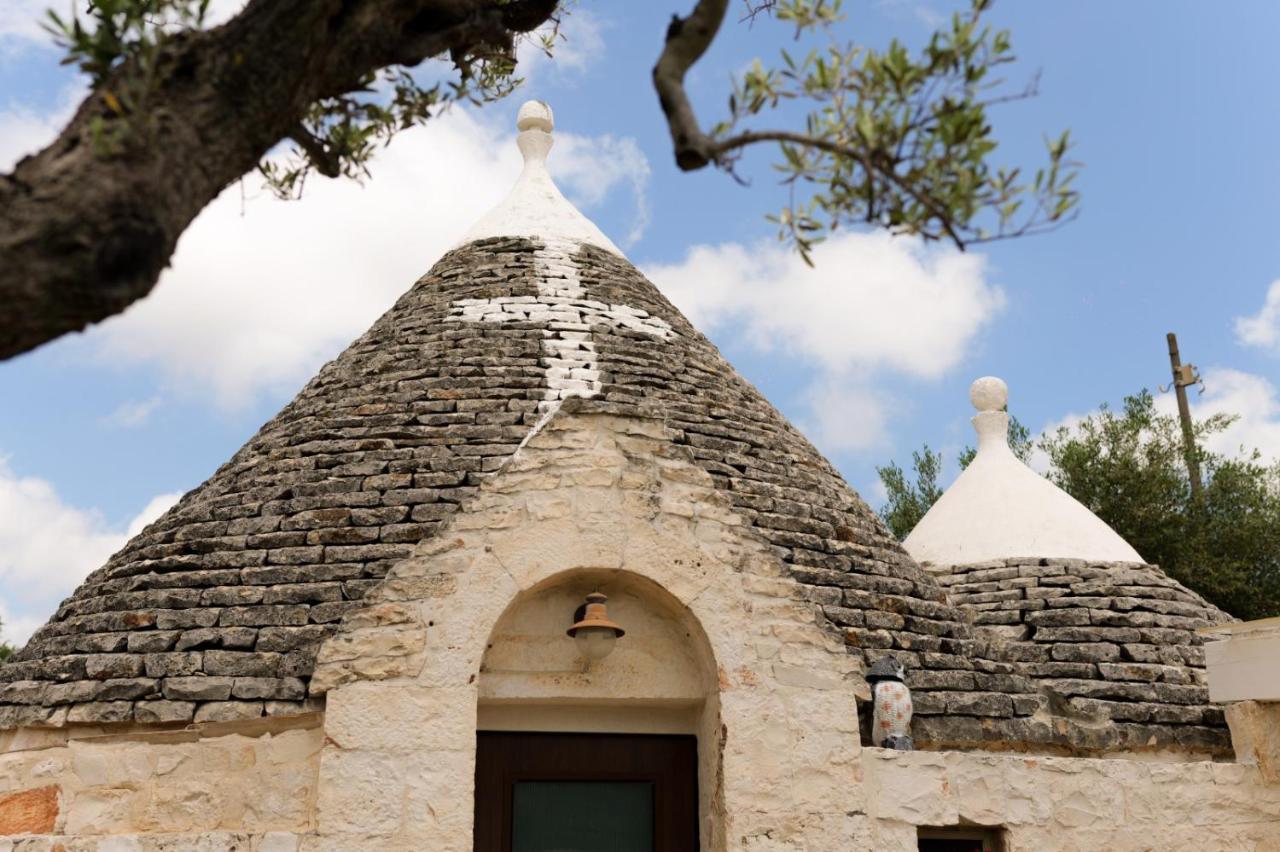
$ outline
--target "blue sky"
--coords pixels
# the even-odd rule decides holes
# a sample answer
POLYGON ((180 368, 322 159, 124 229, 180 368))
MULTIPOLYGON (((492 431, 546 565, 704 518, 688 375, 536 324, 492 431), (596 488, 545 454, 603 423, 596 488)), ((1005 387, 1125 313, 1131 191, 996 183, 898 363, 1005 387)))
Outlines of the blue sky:
MULTIPOLYGON (((319 182, 300 204, 268 200, 252 178, 228 191, 190 230, 155 294, 123 317, 0 366, 0 610, 9 638, 21 639, 136 526, 212 473, 328 359, 356 336, 505 192, 519 167, 512 139, 513 110, 526 96, 548 100, 556 111, 558 144, 551 163, 564 190, 707 331, 733 363, 817 442, 873 505, 880 500, 874 467, 928 442, 952 452, 969 441, 967 386, 977 375, 998 374, 1011 384, 1011 409, 1034 428, 1044 428, 1168 379, 1163 334, 1178 331, 1185 358, 1201 366, 1208 387, 1197 411, 1236 410, 1243 418, 1221 449, 1244 443, 1280 455, 1280 207, 1280 116, 1273 89, 1280 76, 1280 6, 1269 2, 998 2, 991 21, 1011 30, 1020 63, 1008 73, 1018 83, 1040 70, 1040 96, 996 112, 1001 161, 1034 166, 1042 159, 1042 134, 1071 128, 1084 169, 1080 220, 1051 235, 981 247, 967 255, 872 235, 843 235, 819 255, 811 273, 779 247, 764 216, 784 202, 762 151, 745 162, 746 188, 715 172, 677 171, 648 76, 669 16, 689 3, 612 3, 584 0, 566 26, 568 41, 555 61, 532 60, 524 93, 480 113, 455 113, 392 144, 365 188, 319 182)), ((31 22, 45 3, 19 0, 0 9, 0 169, 50 138, 77 99, 81 84, 31 22)), ((730 74, 758 55, 768 61, 790 35, 783 25, 762 21, 751 27, 729 24, 690 82, 708 125, 724 106, 730 74)), ((893 35, 918 45, 956 4, 933 0, 848 1, 847 36, 880 47, 893 35)))

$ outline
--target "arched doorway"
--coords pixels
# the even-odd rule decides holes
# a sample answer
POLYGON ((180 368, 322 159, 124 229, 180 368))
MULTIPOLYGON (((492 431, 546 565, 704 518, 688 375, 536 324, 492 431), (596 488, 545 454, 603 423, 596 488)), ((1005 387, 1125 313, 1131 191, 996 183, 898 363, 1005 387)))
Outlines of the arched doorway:
POLYGON ((689 610, 653 581, 619 570, 581 570, 558 575, 518 596, 498 621, 487 645, 480 673, 477 721, 475 852, 655 852, 696 852, 703 823, 712 814, 719 743, 716 666, 704 632, 689 610), (588 663, 565 633, 586 594, 596 590, 609 595, 609 615, 628 631, 604 660, 588 663))

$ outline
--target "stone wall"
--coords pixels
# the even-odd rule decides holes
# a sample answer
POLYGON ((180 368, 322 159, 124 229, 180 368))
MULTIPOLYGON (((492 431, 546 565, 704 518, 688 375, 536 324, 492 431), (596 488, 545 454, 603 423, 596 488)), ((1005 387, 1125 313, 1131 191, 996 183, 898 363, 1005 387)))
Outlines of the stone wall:
MULTIPOLYGON (((482 674, 487 647, 521 619, 503 619, 513 602, 538 601, 542 591, 587 574, 627 590, 635 605, 681 613, 693 628, 684 640, 709 662, 707 683, 678 678, 667 685, 709 691, 696 724, 701 748, 702 837, 705 849, 818 849, 865 829, 852 780, 858 737, 852 684, 858 667, 835 634, 820 627, 818 612, 767 545, 745 527, 724 496, 654 420, 581 413, 568 403, 504 468, 483 484, 475 501, 432 541, 399 566, 320 650, 311 693, 328 692, 316 849, 469 850, 472 838, 475 732, 481 698, 512 698, 514 686, 545 699, 546 680, 482 674)), ((569 679, 590 699, 609 699, 610 682, 637 698, 644 684, 607 676, 609 665, 628 665, 626 650, 569 679)), ((571 648, 560 623, 549 638, 571 648)), ((631 671, 641 680, 650 669, 638 663, 631 671)), ((644 642, 642 629, 619 642, 644 642)), ((530 659, 520 649, 507 660, 530 659)))
POLYGON ((1020 673, 1034 681, 1045 702, 1045 711, 1077 727, 1071 745, 1096 752, 1175 750, 1190 756, 1230 757, 1230 740, 1221 708, 1210 703, 1206 682, 1204 645, 1196 630, 1233 619, 1153 566, 1139 563, 1104 563, 1070 559, 1012 558, 933 569, 951 601, 970 612, 979 632, 999 642, 1005 658, 1018 663, 1020 673))
POLYGON ((55 731, 20 730, 6 736, 0 756, 0 852, 158 852, 162 850, 238 850, 242 852, 292 852, 312 826, 322 732, 316 714, 308 717, 163 730, 139 728, 116 730, 72 726, 55 731))
POLYGON ((577 730, 631 730, 625 709, 659 698, 673 712, 645 723, 698 735, 703 850, 785 852, 858 849, 914 850, 918 826, 1003 825, 1012 852, 1051 850, 1280 850, 1280 785, 1266 783, 1256 767, 1192 761, 1168 762, 953 752, 891 752, 860 747, 855 693, 863 684, 859 664, 811 594, 684 449, 672 443, 662 421, 590 411, 571 401, 480 487, 467 509, 400 563, 319 649, 310 697, 320 714, 176 727, 21 729, 0 742, 0 852, 331 852, 355 850, 458 852, 472 848, 475 735, 486 709, 541 706, 540 724, 559 725, 569 713, 577 730), (615 615, 635 630, 594 670, 570 672, 572 651, 561 621, 587 585, 617 594, 615 615))
POLYGON ((1280 850, 1280 785, 1264 783, 1255 767, 1213 762, 1162 763, 1125 759, 1038 757, 950 752, 897 752, 868 748, 861 750, 861 778, 875 834, 869 846, 879 852, 915 852, 918 826, 954 826, 963 824, 1005 827, 1006 852, 1092 852, 1103 849, 1119 852, 1269 852, 1280 850))

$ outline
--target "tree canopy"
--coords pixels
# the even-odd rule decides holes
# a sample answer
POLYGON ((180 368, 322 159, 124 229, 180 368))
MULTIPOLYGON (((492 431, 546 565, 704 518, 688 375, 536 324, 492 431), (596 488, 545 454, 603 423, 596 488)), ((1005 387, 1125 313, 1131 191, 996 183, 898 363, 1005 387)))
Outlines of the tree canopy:
MULTIPOLYGON (((1193 428, 1203 488, 1200 501, 1192 497, 1180 424, 1175 416, 1158 413, 1151 393, 1144 391, 1125 398, 1118 412, 1103 404, 1098 412, 1071 426, 1064 426, 1031 442, 1026 428, 1011 430, 1015 451, 1025 462, 1034 446, 1046 453, 1048 478, 1108 523, 1148 561, 1160 565, 1168 574, 1235 616, 1248 619, 1280 615, 1280 462, 1266 464, 1255 449, 1243 448, 1232 456, 1205 450, 1209 438, 1226 430, 1236 418, 1222 413, 1196 421, 1193 428)), ((896 536, 905 537, 942 492, 937 483, 944 459, 926 447, 913 455, 914 482, 894 463, 878 469, 890 497, 880 513, 896 536)), ((962 468, 974 457, 969 449, 959 458, 962 468)))
MULTIPOLYGON (((10 308, 0 316, 0 358, 8 358, 121 311, 151 291, 188 224, 225 186, 256 170, 279 195, 297 197, 309 175, 361 179, 378 148, 403 129, 429 120, 454 103, 485 104, 519 87, 516 46, 531 39, 553 52, 566 8, 562 0, 251 0, 237 16, 217 27, 206 27, 208 0, 90 0, 85 8, 47 22, 67 58, 88 76, 92 89, 57 140, 0 177, 0 299, 10 308), (285 161, 267 158, 285 140, 293 151, 285 161)), ((757 61, 732 83, 725 119, 705 131, 684 90, 685 76, 708 50, 725 22, 730 0, 698 0, 688 16, 671 19, 652 76, 679 168, 691 171, 711 165, 733 174, 744 149, 775 145, 786 202, 774 216, 781 233, 807 260, 814 245, 833 229, 862 224, 958 245, 1041 232, 1071 219, 1078 203, 1066 132, 1048 138, 1046 162, 1032 172, 996 163, 991 108, 1034 95, 1034 85, 1012 89, 997 75, 1014 60, 1010 34, 986 23, 992 0, 977 0, 942 26, 915 55, 898 40, 879 50, 848 39, 841 0, 747 0, 747 19, 773 18, 796 37, 772 62, 757 61)))

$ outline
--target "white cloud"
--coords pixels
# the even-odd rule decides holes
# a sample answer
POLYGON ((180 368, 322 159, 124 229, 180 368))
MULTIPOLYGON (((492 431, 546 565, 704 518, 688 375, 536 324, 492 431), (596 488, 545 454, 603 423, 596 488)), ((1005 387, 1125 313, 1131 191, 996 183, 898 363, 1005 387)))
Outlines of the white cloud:
MULTIPOLYGON (((1268 460, 1280 460, 1280 393, 1272 382, 1259 375, 1222 367, 1213 367, 1202 370, 1205 392, 1201 397, 1193 393, 1190 398, 1193 418, 1201 419, 1220 413, 1239 415, 1239 419, 1228 429, 1210 438, 1206 449, 1229 456, 1237 455, 1242 447, 1249 451, 1256 449, 1268 460)), ((1177 415, 1176 397, 1171 393, 1157 396, 1157 408, 1165 414, 1177 415)))
POLYGON ((748 341, 759 350, 803 357, 829 371, 886 367, 922 378, 938 378, 960 362, 979 330, 1004 308, 1004 292, 987 282, 984 256, 941 247, 925 247, 918 240, 892 237, 883 233, 846 233, 821 244, 814 253, 815 268, 808 268, 793 251, 777 243, 761 243, 749 248, 736 244, 694 247, 681 264, 650 266, 647 273, 695 324, 706 331, 729 324, 740 325, 748 341))
POLYGON ((214 26, 225 22, 238 13, 247 5, 248 0, 211 0, 206 15, 206 26, 214 26))
POLYGON ((55 116, 48 114, 42 115, 20 107, 0 112, 0 172, 9 172, 18 160, 39 150, 53 139, 61 126, 55 116))
MULTIPOLYGON (((1238 456, 1242 448, 1247 452, 1257 449, 1266 461, 1280 461, 1280 390, 1265 377, 1229 368, 1213 367, 1202 370, 1205 393, 1200 395, 1192 391, 1189 398, 1193 418, 1198 421, 1217 414, 1235 414, 1238 419, 1226 430, 1211 437, 1206 446, 1208 450, 1229 457, 1238 456)), ((1036 437, 1046 434, 1054 435, 1061 426, 1074 432, 1082 421, 1100 413, 1095 409, 1082 414, 1072 412, 1045 426, 1036 437)), ((1176 417, 1178 413, 1175 393, 1155 394, 1155 409, 1161 414, 1176 417)), ((1043 475, 1049 468, 1048 455, 1036 447, 1028 464, 1043 475)))
MULTIPOLYGON (((181 238, 171 266, 152 295, 85 335, 89 358, 119 365, 150 364, 163 371, 177 391, 207 393, 225 407, 241 406, 263 390, 291 390, 361 333, 485 212, 506 195, 520 169, 512 132, 457 108, 419 128, 404 132, 375 158, 367 184, 313 178, 301 202, 281 202, 266 196, 252 176, 228 189, 204 211, 181 238)), ((607 199, 619 186, 641 198, 650 168, 631 139, 590 139, 557 132, 559 146, 550 159, 554 173, 566 175, 566 193, 589 208, 607 199), (634 157, 618 161, 617 150, 634 152, 634 157)))
MULTIPOLYGON (((47 10, 54 10, 65 20, 69 20, 74 12, 78 13, 83 24, 90 24, 92 19, 85 11, 85 4, 79 0, 5 0, 0 5, 0 39, 9 38, 37 41, 46 44, 52 43, 52 37, 41 25, 48 20, 47 10)), ((208 25, 215 25, 226 21, 246 5, 247 0, 212 0, 206 18, 208 25)))
POLYGON ((78 81, 61 90, 54 106, 46 111, 38 111, 22 105, 16 105, 0 111, 0 173, 8 173, 20 158, 35 153, 52 141, 71 118, 87 90, 82 81, 78 81))
POLYGON ((125 532, 126 541, 140 533, 148 525, 157 519, 180 500, 183 494, 175 492, 156 495, 144 507, 130 522, 125 532))
POLYGON ((899 406, 894 399, 866 382, 828 375, 811 385, 805 394, 810 414, 801 425, 814 442, 828 452, 846 452, 885 448, 888 444, 890 417, 899 406))
POLYGON ((160 397, 152 397, 143 401, 129 400, 121 403, 109 414, 102 421, 108 425, 120 428, 133 428, 145 424, 150 418, 161 402, 160 397))
POLYGON ((632 137, 618 138, 608 134, 597 137, 583 137, 570 134, 558 134, 557 151, 548 164, 550 172, 561 187, 580 204, 587 207, 598 206, 617 186, 628 186, 634 201, 634 209, 630 231, 621 243, 628 248, 641 238, 649 223, 647 188, 651 173, 648 160, 632 137))
POLYGON ((47 18, 46 10, 53 8, 65 17, 71 7, 69 3, 61 3, 56 0, 6 0, 0 6, 0 40, 11 38, 48 42, 51 38, 41 25, 47 18))
POLYGON ((1264 300, 1264 304, 1254 316, 1237 318, 1235 322, 1235 331, 1238 341, 1245 345, 1280 351, 1280 278, 1271 283, 1264 300))
POLYGON ((124 530, 112 527, 97 510, 79 508, 63 502, 50 482, 34 477, 21 477, 12 471, 6 460, 0 459, 0 617, 3 621, 3 639, 20 644, 54 612, 60 603, 89 572, 101 566, 130 536, 173 504, 180 495, 172 494, 156 496, 124 530))
POLYGON ((549 57, 542 47, 541 38, 551 33, 553 27, 548 23, 520 41, 517 52, 517 74, 529 83, 534 83, 550 69, 562 77, 582 74, 605 56, 606 44, 603 36, 606 26, 601 17, 578 6, 563 17, 559 36, 555 42, 549 57))
POLYGON ((734 334, 759 351, 807 364, 811 370, 807 397, 811 413, 804 424, 815 441, 828 452, 847 452, 884 446, 892 414, 905 406, 869 376, 887 377, 894 372, 921 379, 936 380, 958 365, 972 347, 977 334, 1004 309, 1004 293, 988 281, 985 257, 878 232, 840 234, 816 248, 812 269, 786 246, 766 241, 749 247, 733 243, 692 248, 681 263, 649 266, 645 271, 694 324, 705 331, 734 334))

